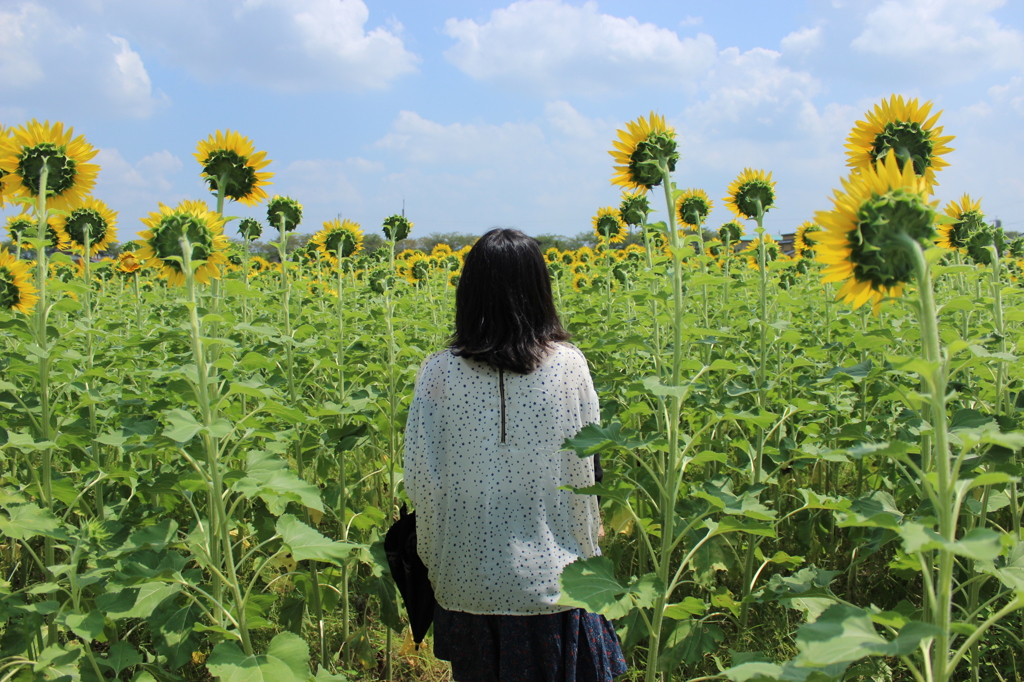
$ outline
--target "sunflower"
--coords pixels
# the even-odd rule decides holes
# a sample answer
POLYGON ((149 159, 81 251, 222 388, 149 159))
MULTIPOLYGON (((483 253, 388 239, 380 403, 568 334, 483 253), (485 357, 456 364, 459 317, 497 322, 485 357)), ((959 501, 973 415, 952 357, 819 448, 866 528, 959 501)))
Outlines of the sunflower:
POLYGON ((924 177, 929 187, 935 186, 935 171, 950 165, 940 157, 953 150, 946 145, 953 140, 954 136, 942 136, 942 127, 935 126, 941 112, 929 117, 932 105, 930 100, 920 107, 916 98, 905 101, 902 96, 892 95, 889 99, 875 105, 874 110, 865 114, 865 120, 856 123, 847 140, 846 147, 849 166, 857 172, 870 168, 885 158, 889 151, 893 151, 901 168, 911 159, 914 173, 924 177))
POLYGON ((936 202, 929 202, 927 180, 915 174, 911 164, 905 164, 901 170, 894 152, 889 152, 884 160, 843 180, 843 191, 836 190, 833 199, 834 209, 816 213, 814 221, 824 229, 817 237, 816 259, 827 266, 823 272, 823 282, 845 282, 836 295, 856 308, 871 299, 876 315, 884 297, 900 297, 904 286, 914 275, 914 262, 901 238, 903 233, 924 246, 934 238, 933 218, 936 202))
POLYGON ((603 242, 612 243, 624 242, 628 233, 628 229, 618 213, 618 210, 612 207, 599 208, 592 220, 592 225, 594 232, 598 238, 599 244, 603 242))
POLYGON ((191 246, 191 261, 206 261, 194 271, 195 280, 203 284, 220 277, 219 266, 229 262, 223 253, 229 242, 223 231, 224 218, 216 212, 210 211, 205 202, 185 200, 173 209, 160 203, 160 211, 151 213, 141 221, 150 229, 138 234, 144 243, 135 256, 149 265, 158 269, 171 285, 184 285, 186 278, 182 262, 184 255, 180 241, 184 236, 191 246))
POLYGON ((570 250, 568 250, 560 253, 560 260, 564 265, 569 266, 576 262, 576 253, 570 250))
POLYGON ((5 250, 0 250, 0 308, 8 310, 15 310, 27 314, 31 311, 38 299, 37 290, 31 283, 31 276, 28 264, 17 259, 5 250))
MULTIPOLYGON (((0 167, 0 208, 4 207, 6 199, 6 189, 4 179, 9 174, 0 167)), ((10 130, 1 124, 0 125, 0 140, 10 137, 10 130)))
POLYGON ((449 255, 453 253, 453 251, 449 245, 442 243, 437 243, 433 248, 430 255, 437 257, 443 257, 449 255))
POLYGON ((205 178, 211 192, 217 195, 223 182, 223 196, 248 205, 256 205, 268 197, 263 187, 274 174, 270 172, 261 172, 270 162, 264 151, 256 152, 252 141, 236 132, 229 130, 218 132, 199 142, 194 156, 203 168, 201 176, 205 178))
POLYGON ((116 260, 115 268, 120 272, 127 275, 137 272, 141 267, 141 265, 136 257, 135 253, 131 251, 127 251, 119 254, 116 260))
POLYGON ((409 258, 405 275, 406 280, 411 284, 419 286, 423 286, 427 281, 430 271, 429 255, 419 253, 409 258))
POLYGON ((676 213, 681 223, 687 225, 696 227, 704 221, 713 208, 713 204, 703 189, 687 189, 678 195, 676 202, 676 213))
POLYGON ((812 221, 806 221, 798 226, 794 235, 793 243, 795 255, 800 258, 814 259, 815 255, 814 246, 816 242, 815 238, 809 235, 821 231, 821 227, 812 221))
POLYGON ((759 270, 759 251, 760 245, 763 239, 765 250, 765 257, 766 263, 778 260, 784 260, 789 258, 782 251, 780 246, 771 235, 766 233, 759 237, 751 240, 740 254, 742 257, 746 257, 748 267, 753 270, 759 270))
POLYGON ((735 221, 730 221, 722 225, 718 231, 719 238, 725 243, 726 242, 733 244, 740 242, 745 233, 743 225, 735 221))
POLYGON ((65 215, 58 214, 55 219, 56 225, 68 235, 71 250, 81 253, 85 252, 86 232, 88 232, 90 251, 89 256, 96 255, 116 241, 116 215, 104 202, 90 197, 65 215))
POLYGON ((647 189, 642 187, 624 191, 622 194, 619 212, 622 221, 628 225, 632 226, 636 226, 644 224, 651 209, 647 194, 647 189))
POLYGON ((283 232, 294 231, 302 220, 302 206, 296 200, 276 195, 267 203, 267 215, 268 223, 283 232))
POLYGON ((251 241, 258 239, 262 234, 263 227, 260 222, 252 218, 244 218, 239 223, 237 227, 239 234, 244 240, 251 241))
POLYGON ((335 219, 323 222, 323 229, 314 235, 311 242, 319 253, 329 261, 333 266, 337 267, 341 259, 350 257, 362 249, 363 234, 358 223, 346 219, 342 220, 335 219))
POLYGON ((582 272, 576 272, 572 279, 572 286, 577 291, 583 291, 590 288, 593 284, 593 278, 588 273, 582 272))
POLYGON ((775 186, 771 172, 766 173, 762 170, 756 170, 746 167, 741 174, 731 183, 728 189, 728 195, 724 200, 737 217, 755 219, 769 210, 774 205, 775 195, 774 190, 775 186))
POLYGON ((676 148, 675 130, 666 125, 665 118, 652 112, 647 120, 642 116, 636 120, 626 124, 626 129, 617 131, 619 139, 612 142, 615 149, 609 152, 616 163, 615 172, 611 180, 612 184, 629 188, 640 188, 649 189, 662 183, 663 179, 662 163, 670 173, 675 170, 675 165, 679 157, 676 148))
POLYGON ((448 273, 447 278, 447 285, 450 287, 457 288, 459 282, 461 277, 461 273, 459 272, 453 271, 448 273))
POLYGON ((955 222, 938 226, 937 245, 947 249, 965 250, 973 234, 984 225, 980 201, 973 201, 966 192, 959 201, 951 201, 944 207, 944 213, 955 222))
POLYGON ((17 197, 38 197, 40 189, 40 174, 44 165, 48 168, 47 189, 47 206, 57 209, 68 209, 90 193, 95 183, 100 166, 89 162, 98 152, 81 135, 73 139, 73 128, 65 130, 62 123, 40 123, 34 119, 23 126, 11 130, 10 136, 0 135, 0 170, 3 174, 4 192, 17 197))
POLYGON ((250 265, 249 276, 252 277, 256 276, 270 269, 272 264, 260 255, 255 255, 250 258, 250 265))
POLYGON ((29 245, 24 242, 25 239, 34 237, 37 233, 37 220, 29 214, 25 213, 20 215, 8 217, 6 227, 9 236, 11 241, 16 244, 20 244, 22 248, 28 248, 29 245))
POLYGON ((973 262, 979 265, 991 265, 993 260, 991 252, 988 247, 994 247, 997 255, 1004 253, 1006 248, 1006 240, 1002 229, 987 225, 983 225, 978 229, 974 230, 969 239, 965 249, 967 254, 973 262))
POLYGON ((556 247, 549 247, 544 253, 545 259, 548 264, 560 261, 561 251, 556 247))
POLYGON ((594 251, 590 248, 586 246, 583 246, 575 251, 575 262, 589 263, 594 260, 594 251))
POLYGON ((389 241, 398 242, 407 238, 414 224, 402 215, 395 214, 385 219, 382 225, 382 230, 389 241))

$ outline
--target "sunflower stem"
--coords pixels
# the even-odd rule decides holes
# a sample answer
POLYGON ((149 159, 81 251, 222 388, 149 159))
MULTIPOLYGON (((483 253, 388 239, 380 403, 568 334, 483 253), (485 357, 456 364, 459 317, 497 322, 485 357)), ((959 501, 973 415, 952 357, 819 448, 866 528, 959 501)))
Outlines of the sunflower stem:
MULTIPOLYGON (((933 496, 940 534, 950 545, 955 541, 957 520, 955 515, 952 482, 952 465, 948 442, 946 399, 947 387, 947 369, 943 359, 930 268, 921 246, 906 233, 900 232, 898 237, 912 256, 919 290, 919 304, 917 308, 927 369, 921 372, 921 379, 928 385, 933 437, 931 463, 936 479, 933 496)), ((939 630, 930 652, 932 679, 942 682, 946 682, 953 671, 950 665, 951 644, 950 633, 954 572, 954 555, 948 549, 938 549, 937 556, 938 573, 935 578, 931 603, 931 621, 939 630)), ((922 486, 933 487, 927 477, 922 480, 922 486)))
MULTIPOLYGON (((86 334, 86 364, 88 376, 84 384, 87 393, 91 392, 92 386, 92 376, 91 372, 94 368, 95 352, 93 341, 93 321, 91 293, 92 289, 91 266, 91 225, 86 223, 83 230, 84 250, 82 257, 84 283, 85 287, 84 304, 86 334)), ((105 516, 105 509, 102 449, 97 439, 98 433, 98 423, 95 403, 91 398, 88 407, 88 415, 91 441, 90 446, 91 454, 97 470, 97 480, 95 484, 95 493, 97 517, 102 521, 105 516)))

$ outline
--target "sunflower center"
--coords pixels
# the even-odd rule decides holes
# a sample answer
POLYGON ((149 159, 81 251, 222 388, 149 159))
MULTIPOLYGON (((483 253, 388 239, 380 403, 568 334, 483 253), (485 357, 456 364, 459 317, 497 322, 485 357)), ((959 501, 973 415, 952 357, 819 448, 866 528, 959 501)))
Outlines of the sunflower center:
POLYGON ((102 242, 106 237, 108 227, 107 223, 99 212, 90 208, 81 208, 72 211, 65 223, 65 229, 73 243, 85 246, 87 233, 91 247, 102 242))
POLYGON ((0 266, 0 308, 5 309, 11 309, 20 304, 22 295, 22 291, 18 286, 15 280, 14 274, 5 266, 0 266))
POLYGON ((686 199, 680 203, 678 211, 679 217, 681 221, 688 225, 696 225, 707 217, 710 209, 706 200, 698 196, 693 196, 686 199))
POLYGON ((909 159, 913 161, 915 173, 920 176, 925 174, 926 169, 931 165, 933 149, 933 144, 930 138, 930 131, 923 129, 920 123, 909 121, 894 121, 886 124, 884 128, 875 138, 871 152, 872 161, 876 162, 885 158, 889 150, 893 150, 901 170, 909 159))
POLYGON ((183 272, 182 262, 165 260, 169 257, 183 258, 183 253, 180 242, 182 235, 186 237, 192 248, 191 260, 207 260, 214 250, 213 236, 203 221, 191 215, 176 213, 164 217, 155 231, 151 244, 158 258, 177 271, 183 272))
POLYGON ((75 160, 66 155, 66 147, 47 142, 41 142, 32 147, 24 149, 19 159, 18 172, 22 179, 22 185, 28 188, 33 195, 38 195, 40 188, 40 174, 44 165, 48 168, 47 189, 50 194, 61 195, 73 186, 77 173, 75 160))
POLYGON ((877 291, 881 287, 889 288, 912 280, 915 267, 913 257, 899 237, 902 232, 922 244, 928 244, 934 235, 933 220, 933 211, 919 194, 900 189, 896 189, 882 196, 874 195, 863 203, 857 213, 857 226, 848 236, 851 250, 849 259, 854 265, 854 275, 860 281, 869 281, 877 291))
POLYGON ((218 149, 210 152, 203 170, 210 188, 214 193, 218 192, 220 182, 224 181, 224 196, 236 201, 248 197, 252 192, 257 182, 256 171, 252 166, 248 165, 248 157, 243 156, 232 150, 218 149))
POLYGON ((749 218, 756 218, 759 212, 764 213, 774 204, 774 191, 770 183, 765 180, 756 179, 747 181, 740 186, 735 194, 735 205, 740 212, 749 218))
POLYGON ((676 141, 670 133, 650 133, 647 139, 639 142, 630 157, 629 168, 630 175, 635 183, 651 188, 660 185, 663 179, 660 163, 664 160, 669 171, 674 172, 679 155, 676 149, 676 141))

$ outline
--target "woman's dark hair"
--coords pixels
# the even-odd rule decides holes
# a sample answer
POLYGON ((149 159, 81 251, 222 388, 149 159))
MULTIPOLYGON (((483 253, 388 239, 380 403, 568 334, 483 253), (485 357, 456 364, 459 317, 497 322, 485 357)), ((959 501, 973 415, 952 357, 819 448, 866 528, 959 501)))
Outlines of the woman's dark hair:
POLYGON ((484 361, 495 367, 525 374, 531 372, 538 366, 546 350, 555 342, 569 340, 570 334, 562 327, 554 304, 547 265, 536 240, 515 229, 497 228, 489 231, 476 242, 466 257, 456 294, 455 332, 449 345, 455 355, 484 361))

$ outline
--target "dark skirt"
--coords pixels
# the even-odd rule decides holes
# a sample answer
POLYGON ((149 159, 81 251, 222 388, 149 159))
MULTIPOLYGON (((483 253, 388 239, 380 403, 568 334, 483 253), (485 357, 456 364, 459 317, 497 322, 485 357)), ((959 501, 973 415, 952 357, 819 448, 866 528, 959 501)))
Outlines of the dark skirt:
POLYGON ((551 614, 523 616, 499 615, 480 615, 446 610, 437 605, 434 616, 434 652, 438 659, 451 661, 454 680, 459 682, 606 682, 626 672, 627 666, 613 627, 603 616, 577 609, 551 614))

